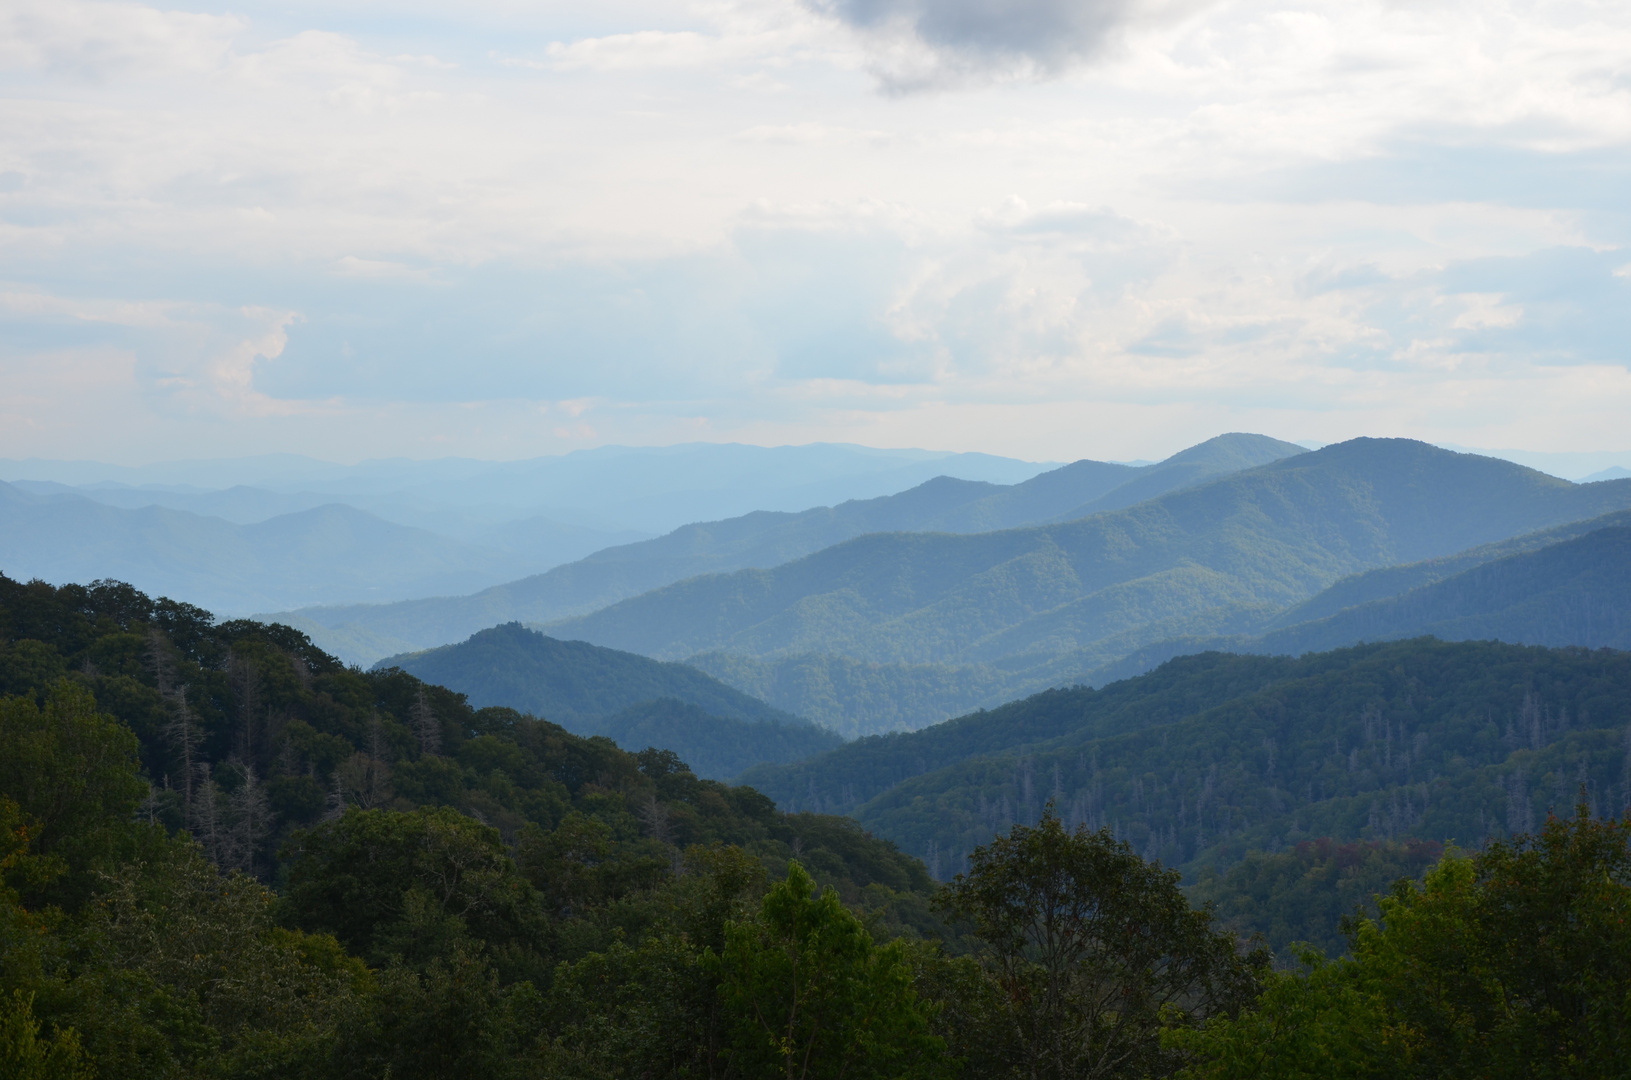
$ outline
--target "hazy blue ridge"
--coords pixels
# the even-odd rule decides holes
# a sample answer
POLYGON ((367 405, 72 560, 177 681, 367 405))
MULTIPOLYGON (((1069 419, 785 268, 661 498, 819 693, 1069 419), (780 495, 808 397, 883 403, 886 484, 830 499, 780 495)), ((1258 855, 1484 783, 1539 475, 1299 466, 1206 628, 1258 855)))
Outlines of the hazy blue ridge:
POLYGON ((1304 451, 1300 447, 1255 435, 1223 435, 1190 448, 1163 463, 1141 467, 1083 460, 1010 485, 940 476, 894 494, 792 512, 761 510, 730 519, 692 523, 655 539, 609 547, 569 564, 468 596, 414 600, 383 606, 365 605, 316 608, 266 616, 295 625, 343 657, 367 663, 387 653, 457 641, 476 630, 508 620, 539 624, 589 613, 619 601, 699 575, 778 566, 855 537, 875 533, 932 531, 974 533, 1043 522, 1125 487, 1129 480, 1148 474, 1154 477, 1152 491, 1164 492, 1226 472, 1304 451))
POLYGON ((375 670, 397 667, 418 678, 443 685, 465 695, 475 708, 499 706, 546 719, 580 735, 605 735, 632 752, 651 746, 675 751, 703 777, 725 779, 756 763, 797 761, 843 744, 841 736, 742 693, 694 668, 573 641, 559 641, 511 623, 477 633, 463 643, 381 660, 375 670))
POLYGON ((1412 837, 1469 844, 1530 829, 1549 811, 1572 807, 1582 786, 1598 812, 1616 813, 1631 800, 1631 777, 1625 773, 1625 732, 1631 721, 1631 653, 1414 638, 1292 658, 1211 654, 1177 659, 1150 673, 1100 690, 1058 690, 908 735, 866 739, 800 765, 754 768, 743 779, 787 807, 846 809, 871 831, 926 859, 941 878, 958 869, 966 852, 1016 822, 1033 822, 1050 799, 1069 823, 1110 828, 1147 856, 1193 872, 1202 865, 1226 866, 1253 850, 1273 851, 1322 836, 1383 841, 1412 837))
POLYGON ((398 667, 426 681, 434 681, 466 695, 474 707, 505 706, 565 725, 583 718, 607 716, 639 703, 666 698, 693 704, 712 714, 755 723, 809 723, 728 686, 695 668, 572 640, 559 640, 511 623, 478 632, 462 643, 382 660, 374 668, 398 667))
POLYGON ((1305 447, 1260 435, 1236 433, 1217 437, 1180 452, 1139 472, 1111 490, 1057 513, 1051 520, 1066 521, 1105 511, 1123 508, 1224 475, 1268 464, 1308 452, 1305 447))
POLYGON ((1577 485, 1500 460, 1450 452, 1409 440, 1359 439, 1238 473, 1130 507, 1062 524, 969 535, 895 533, 862 536, 775 568, 693 578, 551 626, 551 632, 664 658, 723 650, 762 658, 816 651, 883 663, 989 663, 1013 655, 1071 652, 1114 640, 1120 656, 1173 636, 1251 633, 1276 613, 1361 570, 1431 558, 1631 505, 1631 480, 1577 485))
POLYGON ((328 600, 394 599, 417 593, 465 590, 513 573, 518 563, 510 556, 390 522, 348 506, 330 504, 245 524, 154 506, 127 510, 69 494, 34 494, 0 482, 0 571, 21 579, 37 578, 56 583, 107 577, 138 583, 145 590, 230 614, 328 600))

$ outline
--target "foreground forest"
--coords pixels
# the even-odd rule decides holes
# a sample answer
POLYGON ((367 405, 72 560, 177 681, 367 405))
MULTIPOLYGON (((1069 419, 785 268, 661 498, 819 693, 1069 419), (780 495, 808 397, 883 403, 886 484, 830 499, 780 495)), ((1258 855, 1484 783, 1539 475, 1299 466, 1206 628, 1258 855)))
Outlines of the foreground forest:
POLYGON ((652 1077, 1611 1076, 1624 1071, 1631 991, 1631 863, 1624 826, 1577 811, 1470 855, 1416 844, 1318 844, 1251 858, 1197 884, 1218 910, 1192 907, 1176 877, 1106 830, 1070 829, 1052 808, 973 849, 961 877, 938 886, 922 864, 843 817, 784 813, 756 790, 699 779, 670 751, 629 752, 505 708, 472 709, 460 696, 399 672, 346 669, 290 628, 229 621, 113 583, 56 587, 0 581, 0 1066, 8 1077, 652 1077), (1335 960, 1283 947, 1278 958, 1233 930, 1244 905, 1280 905, 1289 933, 1307 939, 1372 881, 1384 892, 1378 918, 1350 918, 1335 960))

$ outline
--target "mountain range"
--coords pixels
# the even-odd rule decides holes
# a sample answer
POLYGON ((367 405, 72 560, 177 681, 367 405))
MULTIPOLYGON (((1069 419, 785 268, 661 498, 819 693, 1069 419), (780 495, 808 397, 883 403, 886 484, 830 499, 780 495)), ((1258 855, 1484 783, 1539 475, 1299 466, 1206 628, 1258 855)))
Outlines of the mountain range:
MULTIPOLYGON (((0 475, 13 482, 0 495, 0 572, 60 582, 110 576, 223 613, 463 594, 518 578, 703 517, 769 506, 803 509, 824 500, 896 492, 943 473, 981 481, 1017 482, 1049 467, 1000 457, 824 444, 769 448, 723 444, 693 444, 658 448, 606 447, 554 457, 511 462, 382 460, 343 465, 292 455, 119 467, 92 462, 0 461, 0 475)), ((345 655, 352 662, 460 639, 461 634, 345 655)), ((464 632, 504 621, 495 617, 464 632)))
POLYGON ((347 505, 329 504, 245 524, 157 506, 126 510, 72 494, 37 494, 0 481, 0 570, 19 579, 39 578, 54 582, 114 578, 213 610, 240 615, 268 607, 346 597, 383 599, 465 589, 512 574, 529 560, 387 521, 347 505))
MULTIPOLYGON (((1009 686, 1078 682, 1138 649, 1175 638, 1249 634, 1267 629, 1283 613, 1356 572, 1432 558, 1631 506, 1631 480, 1577 485, 1500 460, 1448 452, 1410 440, 1359 439, 1231 474, 1136 504, 1069 522, 968 535, 898 533, 866 535, 776 567, 697 577, 646 593, 586 615, 545 624, 550 633, 665 658, 690 658, 729 678, 730 664, 707 659, 722 653, 776 664, 787 658, 834 655, 864 664, 970 666, 1009 673, 1009 686)), ((978 685, 978 671, 960 676, 978 685)))
POLYGON ((748 568, 771 568, 866 534, 897 532, 974 533, 1078 517, 1105 509, 1115 509, 1220 475, 1305 452, 1302 447, 1257 435, 1236 434, 1214 438, 1148 467, 1082 460, 1008 486, 941 475, 900 493, 793 512, 758 511, 726 520, 689 524, 655 539, 611 547, 545 573, 462 597, 440 597, 381 606, 352 606, 279 612, 269 616, 299 627, 339 656, 368 663, 383 655, 460 640, 477 629, 513 619, 536 625, 592 611, 687 578, 748 568))

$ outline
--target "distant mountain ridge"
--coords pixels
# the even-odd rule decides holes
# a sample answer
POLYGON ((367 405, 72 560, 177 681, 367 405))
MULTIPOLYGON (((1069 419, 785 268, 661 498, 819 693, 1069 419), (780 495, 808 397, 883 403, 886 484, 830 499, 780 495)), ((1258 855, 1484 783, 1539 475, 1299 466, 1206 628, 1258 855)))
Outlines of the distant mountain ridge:
POLYGON ((382 660, 375 669, 397 667, 423 680, 433 680, 465 695, 475 708, 505 707, 552 721, 579 735, 607 735, 634 752, 650 745, 675 751, 704 777, 728 777, 757 762, 797 760, 841 745, 842 738, 722 683, 694 668, 574 641, 560 641, 511 623, 481 631, 462 643, 382 660))
POLYGON ((749 570, 692 579, 548 627, 550 632, 663 658, 723 651, 764 658, 814 651, 888 663, 986 663, 1073 653, 1105 662, 1167 637, 1244 632, 1356 571, 1450 554, 1479 544, 1631 506, 1631 481, 1576 485, 1503 461, 1453 453, 1408 440, 1359 439, 1233 474, 1122 509, 1062 524, 971 535, 889 534, 864 536, 769 570, 749 570))
POLYGON ((232 614, 329 598, 388 599, 419 593, 475 587, 513 572, 518 563, 510 556, 383 520, 349 506, 330 504, 244 524, 156 506, 127 510, 70 494, 34 494, 0 481, 0 571, 22 579, 39 578, 58 583, 108 576, 139 583, 144 590, 232 614))
POLYGON ((773 567, 864 534, 894 532, 981 532, 1087 513, 1100 503, 1119 505, 1199 482, 1211 476, 1304 453, 1304 448, 1260 435, 1233 434, 1216 437, 1149 467, 1082 460, 1008 486, 941 476, 897 494, 792 513, 759 511, 726 520, 689 524, 652 540, 609 548, 548 572, 462 597, 440 597, 388 605, 281 612, 272 617, 298 626, 339 655, 356 660, 458 640, 481 628, 513 619, 536 625, 589 612, 660 587, 703 574, 773 567))

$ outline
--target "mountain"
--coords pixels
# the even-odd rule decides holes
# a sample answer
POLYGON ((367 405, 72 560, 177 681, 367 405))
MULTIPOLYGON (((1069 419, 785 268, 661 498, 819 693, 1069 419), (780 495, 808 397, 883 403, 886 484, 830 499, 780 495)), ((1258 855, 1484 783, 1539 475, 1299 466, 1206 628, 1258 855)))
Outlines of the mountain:
POLYGON ((576 641, 557 640, 511 622, 477 633, 462 643, 379 661, 374 670, 397 667, 425 681, 434 681, 466 695, 474 707, 505 706, 567 726, 590 717, 604 717, 640 702, 669 698, 695 705, 711 713, 756 723, 801 722, 692 668, 576 641))
POLYGON ((386 521, 352 507, 330 504, 245 524, 154 506, 126 510, 70 494, 34 494, 0 482, 0 569, 15 577, 61 582, 113 576, 153 593, 169 595, 207 608, 236 613, 329 600, 392 599, 410 595, 466 589, 512 574, 519 564, 513 557, 386 521))
POLYGON ((1631 470, 1623 466, 1613 466, 1584 477, 1583 482, 1593 482, 1627 478, 1631 478, 1631 470))
POLYGON ((539 624, 592 611, 662 586, 700 575, 776 566, 864 534, 891 532, 977 532, 1051 520, 1064 513, 1098 501, 1164 492, 1219 474, 1305 452, 1301 447, 1256 435, 1230 434, 1211 439, 1156 465, 1139 467, 1083 460, 1008 486, 942 475, 896 494, 789 513, 764 510, 725 520, 689 524, 655 539, 603 549, 577 562, 465 597, 441 597, 380 607, 334 607, 279 613, 274 617, 299 627, 344 657, 370 661, 389 652, 426 647, 461 638, 483 627, 512 619, 539 624))
POLYGON ((559 455, 512 461, 376 459, 348 465, 285 454, 243 458, 168 462, 136 467, 80 462, 0 460, 0 479, 50 481, 67 484, 164 487, 195 492, 243 485, 281 493, 318 493, 394 521, 472 540, 460 528, 484 528, 533 517, 596 528, 664 532, 686 522, 733 516, 760 509, 788 511, 899 492, 939 475, 1010 485, 1051 467, 992 455, 832 444, 768 447, 710 442, 657 447, 606 446, 559 455))
POLYGON ((1489 639, 1513 643, 1560 646, 1631 648, 1631 512, 1619 512, 1469 550, 1448 558, 1382 569, 1346 579, 1274 621, 1275 629, 1260 635, 1181 639, 1150 645, 1096 672, 1091 681, 1101 683, 1147 671, 1171 657, 1212 650, 1296 655, 1360 643, 1429 635, 1445 640, 1489 639))
POLYGON ((1291 658, 1206 654, 1175 659, 1151 673, 1101 689, 1056 690, 909 734, 864 738, 804 764, 752 768, 741 778, 787 808, 846 810, 871 831, 924 858, 942 879, 961 868, 965 854, 1014 822, 1033 823, 1050 799, 1068 823, 1110 828, 1144 854, 1192 873, 1204 865, 1228 866, 1251 849, 1270 852, 1323 837, 1372 841, 1416 838, 1475 846, 1487 839, 1525 831, 1584 796, 1599 814, 1616 814, 1631 803, 1631 776, 1625 772, 1625 732, 1631 721, 1631 653, 1414 639, 1291 658))
POLYGON ((695 578, 649 592, 588 615, 549 623, 550 632, 653 656, 677 658, 716 650, 764 658, 817 651, 877 663, 1002 664, 1074 654, 1083 674, 1147 644, 1178 636, 1246 633, 1353 572, 1447 555, 1479 544, 1631 506, 1631 480, 1577 485, 1500 460, 1448 452, 1415 441, 1359 439, 1240 472, 1129 507, 1066 523, 965 536, 897 533, 864 536, 774 568, 695 578))
POLYGON ((1631 648, 1631 526, 1607 527, 1539 550, 1498 559, 1399 595, 1358 605, 1316 621, 1296 625, 1261 636, 1255 646, 1262 651, 1293 653, 1331 648, 1351 643, 1430 635, 1446 640, 1489 639, 1539 645, 1631 648))
POLYGON ((1163 461, 1142 469, 1124 483, 1098 497, 1055 515, 1051 520, 1066 521, 1109 510, 1125 508, 1161 495, 1195 485, 1213 477, 1241 471, 1306 453, 1306 448, 1264 436, 1238 433, 1218 437, 1189 448, 1163 461))
POLYGON ((500 706, 545 718, 581 735, 607 735, 629 750, 651 745, 675 751, 704 777, 729 777, 755 763, 798 760, 840 745, 842 738, 740 692, 695 669, 575 641, 560 641, 511 623, 477 633, 463 643, 383 660, 374 669, 397 668, 465 694, 475 708, 500 706))

